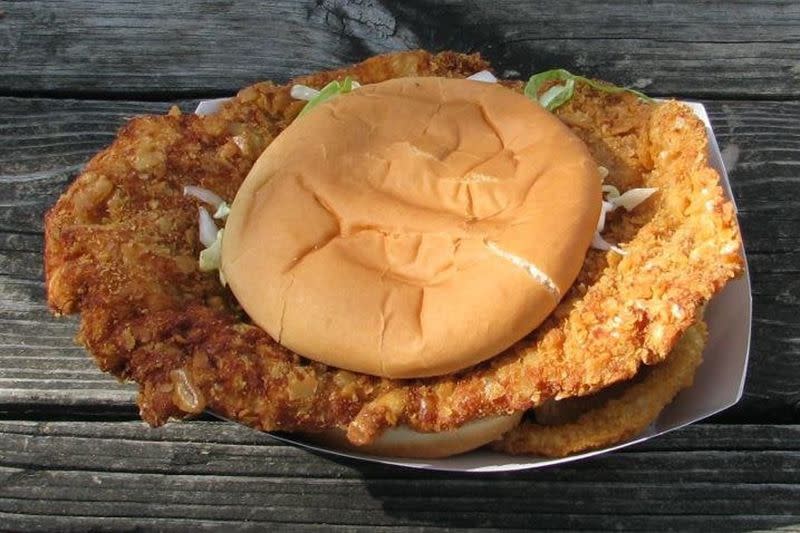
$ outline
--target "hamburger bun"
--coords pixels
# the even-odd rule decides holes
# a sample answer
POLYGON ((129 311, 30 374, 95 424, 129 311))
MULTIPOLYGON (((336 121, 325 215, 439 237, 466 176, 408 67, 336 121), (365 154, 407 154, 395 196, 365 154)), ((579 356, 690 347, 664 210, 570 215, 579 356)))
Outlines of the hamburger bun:
POLYGON ((412 378, 446 374, 474 365, 503 351, 538 326, 554 308, 579 271, 597 223, 601 201, 601 179, 587 147, 555 117, 524 96, 499 85, 459 79, 405 78, 369 85, 332 99, 294 121, 262 154, 234 198, 223 241, 222 270, 236 298, 253 321, 284 346, 308 358, 343 369, 392 378, 412 378))
POLYGON ((481 447, 499 439, 506 433, 518 425, 523 412, 508 415, 488 417, 470 422, 456 429, 434 433, 421 433, 402 426, 388 429, 379 437, 369 444, 358 446, 351 443, 343 430, 330 430, 320 433, 310 433, 304 434, 308 440, 328 447, 366 454, 393 457, 432 459, 446 457, 467 452, 481 447))

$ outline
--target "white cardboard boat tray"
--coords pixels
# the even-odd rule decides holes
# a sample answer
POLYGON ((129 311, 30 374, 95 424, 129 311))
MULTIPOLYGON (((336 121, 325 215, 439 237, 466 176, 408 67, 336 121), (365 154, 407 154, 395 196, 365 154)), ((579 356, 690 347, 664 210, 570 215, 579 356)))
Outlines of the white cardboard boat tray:
MULTIPOLYGON (((636 444, 706 418, 734 405, 742 396, 746 374, 750 342, 752 303, 749 273, 745 260, 745 270, 739 278, 730 282, 708 305, 704 316, 709 328, 709 339, 703 355, 703 361, 696 374, 693 385, 679 394, 674 400, 644 432, 616 445, 558 459, 529 456, 513 456, 485 450, 480 450, 444 459, 424 460, 372 456, 326 448, 283 433, 271 435, 277 439, 323 453, 374 462, 421 469, 464 472, 497 472, 530 469, 576 461, 636 444)), ((705 124, 709 139, 710 163, 719 173, 725 194, 735 204, 728 177, 709 117, 703 105, 695 102, 685 102, 705 124)), ((201 101, 194 112, 200 116, 215 113, 228 98, 201 101)))

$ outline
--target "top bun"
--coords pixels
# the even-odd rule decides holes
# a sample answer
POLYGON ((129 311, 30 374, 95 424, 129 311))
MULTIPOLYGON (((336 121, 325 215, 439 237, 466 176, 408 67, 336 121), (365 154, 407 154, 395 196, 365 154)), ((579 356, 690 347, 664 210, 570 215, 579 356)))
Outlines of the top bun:
POLYGON ((596 165, 584 144, 554 116, 524 96, 496 84, 445 78, 402 78, 366 86, 334 98, 294 121, 261 155, 235 197, 223 237, 222 269, 235 295, 252 320, 284 346, 308 358, 343 369, 392 378, 424 377, 454 372, 494 356, 536 328, 552 310, 575 279, 596 228, 601 202, 601 184, 596 165))

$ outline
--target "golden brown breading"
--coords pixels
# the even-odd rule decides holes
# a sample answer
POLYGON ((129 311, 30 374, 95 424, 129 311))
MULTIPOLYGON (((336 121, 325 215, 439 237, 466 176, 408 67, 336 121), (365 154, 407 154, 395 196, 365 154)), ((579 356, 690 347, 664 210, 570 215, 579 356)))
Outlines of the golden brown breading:
MULTIPOLYGON (((181 195, 183 184, 211 188, 230 202, 253 162, 269 142, 293 119, 303 104, 290 98, 289 87, 262 83, 242 90, 221 112, 206 118, 178 113, 134 119, 122 129, 115 143, 95 157, 46 217, 46 269, 49 303, 56 313, 82 312, 79 338, 105 370, 139 383, 142 418, 154 425, 207 408, 258 428, 313 431, 333 427, 345 428, 352 443, 367 443, 387 427, 404 423, 420 431, 441 431, 487 415, 530 409, 548 399, 585 395, 635 375, 641 363, 656 364, 668 354, 679 337, 695 320, 700 306, 742 269, 738 231, 732 207, 723 197, 716 174, 707 164, 704 127, 686 107, 676 103, 648 104, 629 94, 608 95, 579 84, 575 97, 556 114, 588 143, 597 161, 611 171, 608 182, 620 187, 657 186, 660 192, 631 214, 611 216, 606 237, 626 244, 627 256, 591 251, 575 284, 549 320, 527 338, 489 362, 459 374, 422 380, 392 381, 325 367, 290 353, 252 325, 214 275, 198 272, 197 202, 181 195)), ((487 67, 479 57, 448 53, 434 55, 418 51, 375 57, 351 68, 309 76, 295 81, 317 87, 348 74, 364 84, 407 75, 465 76, 487 67)))
MULTIPOLYGON (((513 454, 530 454, 551 457, 562 457, 586 450, 594 449, 620 442, 644 431, 681 390, 691 386, 697 368, 700 364, 708 330, 702 321, 688 328, 664 362, 652 367, 645 378, 624 388, 622 394, 588 410, 573 421, 548 425, 530 422, 523 422, 491 447, 495 450, 513 454)), ((567 399, 563 402, 569 402, 574 399, 567 399)))

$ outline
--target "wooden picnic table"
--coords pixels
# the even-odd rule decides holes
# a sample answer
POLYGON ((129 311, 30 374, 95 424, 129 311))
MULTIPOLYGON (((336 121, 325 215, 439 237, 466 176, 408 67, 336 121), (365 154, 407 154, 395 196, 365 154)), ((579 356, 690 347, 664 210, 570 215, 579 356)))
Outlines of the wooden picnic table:
POLYGON ((532 529, 748 530, 800 526, 800 89, 800 2, 528 2, 523 0, 481 1, 278 0, 269 2, 148 0, 142 1, 0 1, 0 473, 0 530, 165 529, 351 530, 532 529), (151 429, 138 419, 134 388, 100 372, 83 349, 73 344, 77 319, 52 317, 45 306, 42 258, 43 215, 92 155, 111 142, 117 129, 134 115, 165 112, 174 103, 189 113, 200 99, 232 95, 240 87, 266 78, 282 82, 293 76, 354 62, 378 53, 412 48, 482 52, 501 76, 522 77, 554 66, 635 87, 651 95, 700 100, 706 105, 728 166, 752 274, 754 311, 749 373, 743 399, 734 408, 705 421, 617 453, 547 469, 491 475, 467 475, 408 470, 317 455, 248 429, 208 417, 151 429))

